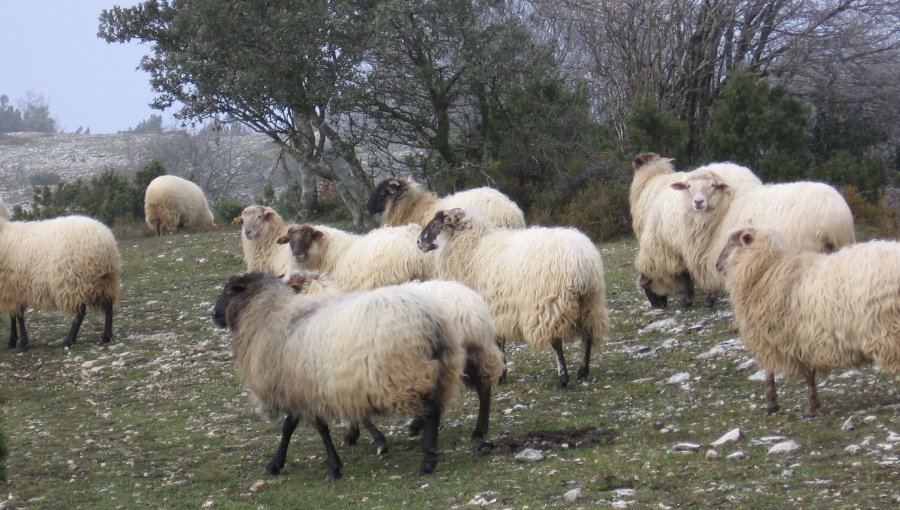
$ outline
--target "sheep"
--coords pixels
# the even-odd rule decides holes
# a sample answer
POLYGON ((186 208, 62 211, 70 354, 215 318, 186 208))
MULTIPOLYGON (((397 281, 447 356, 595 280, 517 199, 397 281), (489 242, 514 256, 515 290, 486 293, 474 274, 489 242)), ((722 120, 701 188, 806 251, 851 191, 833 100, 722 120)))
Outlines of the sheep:
MULTIPOLYGON (((450 323, 460 329, 457 336, 462 339, 466 357, 463 383, 476 391, 479 399, 479 411, 475 429, 472 434, 472 439, 482 439, 488 430, 491 390, 498 382, 506 368, 502 353, 495 341, 496 331, 488 305, 477 293, 460 283, 447 281, 408 282, 404 287, 411 287, 429 294, 442 303, 442 309, 450 315, 450 323)), ((298 293, 334 296, 344 293, 330 276, 312 271, 296 270, 284 276, 283 280, 298 293)), ((383 435, 370 421, 364 420, 363 424, 373 437, 379 456, 387 452, 387 445, 383 435)), ((354 422, 344 438, 346 443, 355 444, 359 436, 359 426, 354 422)), ((417 433, 423 424, 421 417, 417 417, 411 425, 411 432, 417 433)))
POLYGON ((483 187, 466 190, 440 198, 410 178, 389 178, 380 182, 371 195, 366 207, 370 214, 383 213, 382 224, 395 226, 415 222, 422 228, 430 221, 438 210, 454 208, 477 209, 497 226, 516 229, 525 227, 525 216, 518 205, 498 190, 488 187, 483 187))
POLYGON ((297 268, 290 250, 288 246, 279 245, 276 241, 287 232, 287 226, 281 216, 272 208, 260 205, 251 205, 243 209, 239 217, 235 218, 234 223, 242 226, 241 235, 241 242, 244 261, 248 272, 270 271, 276 274, 285 274, 297 268))
POLYGON ((205 196, 201 188, 191 181, 172 175, 161 175, 150 182, 145 193, 144 206, 146 223, 159 236, 187 229, 214 227, 214 217, 210 210, 205 196))
POLYGON ((727 244, 717 258, 716 267, 723 272, 744 344, 767 372, 767 410, 770 415, 778 410, 775 380, 776 370, 790 378, 803 377, 808 387, 808 416, 813 417, 820 406, 816 389, 815 374, 835 368, 856 366, 873 362, 894 373, 900 372, 900 242, 874 241, 850 245, 830 254, 803 252, 789 248, 778 231, 768 227, 751 227, 736 230, 726 236, 727 244))
POLYGON ((563 354, 562 343, 580 335, 584 348, 583 361, 577 373, 578 380, 587 378, 592 347, 601 345, 609 327, 603 264, 599 250, 583 233, 571 228, 532 228, 515 230, 497 228, 476 211, 457 209, 436 212, 434 219, 422 230, 418 240, 419 248, 427 252, 436 249, 437 269, 436 278, 460 281, 479 293, 489 304, 494 319, 501 348, 511 339, 523 338, 530 347, 540 349, 552 346, 556 353, 558 368, 557 388, 565 388, 570 379, 563 354))
POLYGON ((368 290, 383 286, 403 283, 416 279, 430 279, 434 271, 434 258, 419 251, 415 241, 421 227, 415 224, 395 227, 381 227, 363 235, 352 234, 333 227, 303 224, 290 226, 286 234, 276 241, 281 244, 289 244, 295 267, 329 273, 344 291, 368 290))
MULTIPOLYGON (((638 282, 653 307, 661 308, 667 306, 667 295, 680 290, 684 295, 682 306, 691 306, 693 302, 693 283, 684 258, 684 245, 687 239, 685 222, 681 214, 681 195, 671 189, 672 185, 683 180, 687 174, 675 171, 670 158, 662 158, 656 153, 641 153, 634 158, 633 165, 635 172, 630 191, 630 207, 634 230, 639 246, 635 264, 640 276, 638 282)), ((714 168, 735 189, 744 189, 761 185, 761 181, 747 168, 731 163, 717 163, 707 168, 714 168)))
POLYGON ((421 443, 423 457, 419 474, 433 473, 438 460, 437 437, 440 418, 456 395, 463 368, 463 351, 454 327, 447 323, 438 303, 419 290, 391 287, 333 297, 298 294, 270 273, 246 273, 231 276, 214 308, 213 320, 216 325, 230 329, 232 356, 243 382, 256 399, 259 411, 268 418, 285 414, 279 447, 264 472, 277 475, 285 465, 288 443, 300 419, 311 423, 322 438, 327 454, 327 480, 340 479, 342 464, 334 448, 326 420, 334 418, 358 421, 379 414, 422 415, 425 421, 421 443))
POLYGON ((791 248, 804 251, 831 252, 856 241, 851 210, 841 195, 832 187, 822 183, 804 181, 743 188, 737 188, 721 176, 717 167, 704 167, 693 172, 681 181, 672 184, 672 188, 681 192, 683 201, 682 210, 689 224, 684 256, 688 268, 693 278, 708 291, 707 306, 713 306, 716 297, 724 288, 724 277, 715 268, 717 258, 727 242, 727 233, 736 228, 751 224, 776 226, 791 248))
POLYGON ((28 340, 23 313, 29 308, 44 310, 57 310, 74 319, 64 342, 66 349, 74 344, 88 307, 103 309, 105 320, 101 343, 111 342, 113 304, 117 299, 121 269, 121 259, 115 239, 109 228, 94 219, 81 216, 67 216, 48 220, 25 222, 0 220, 0 307, 11 316, 10 349, 18 346, 20 351, 26 351, 28 340))

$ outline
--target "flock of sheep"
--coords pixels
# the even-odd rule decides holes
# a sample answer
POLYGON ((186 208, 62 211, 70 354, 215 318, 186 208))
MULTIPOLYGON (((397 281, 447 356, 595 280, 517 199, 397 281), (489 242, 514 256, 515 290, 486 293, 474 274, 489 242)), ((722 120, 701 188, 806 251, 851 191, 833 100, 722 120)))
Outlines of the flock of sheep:
MULTIPOLYGON (((381 215, 383 226, 361 235, 322 225, 288 225, 274 209, 256 204, 245 208, 238 219, 246 272, 230 277, 213 310, 214 323, 231 331, 233 357, 238 373, 265 417, 284 417, 280 445, 265 471, 273 475, 283 469, 291 436, 301 420, 312 424, 325 442, 329 479, 340 479, 342 466, 327 423, 337 418, 351 424, 344 441, 355 444, 363 425, 382 454, 389 446, 370 418, 384 414, 410 417, 410 433, 421 434, 421 474, 432 473, 438 461, 437 440, 440 421, 463 383, 478 393, 479 411, 472 438, 487 434, 492 389, 506 377, 505 342, 523 341, 535 349, 553 348, 557 358, 557 387, 566 388, 570 378, 562 343, 579 340, 584 353, 575 377, 588 377, 591 353, 601 346, 610 329, 603 262, 597 246, 576 228, 526 226, 522 210, 504 194, 485 186, 440 198, 410 179, 390 178, 380 183, 370 197, 368 212, 381 215)), ((654 307, 666 307, 668 293, 683 292, 685 305, 692 305, 694 281, 707 290, 710 307, 722 290, 729 293, 741 339, 767 372, 767 411, 778 411, 774 373, 803 378, 809 387, 809 415, 818 409, 815 372, 873 362, 892 372, 900 371, 900 242, 855 243, 851 211, 837 190, 820 183, 763 184, 749 169, 730 163, 716 163, 687 172, 676 172, 670 160, 648 152, 635 157, 630 202, 637 248, 638 285, 654 307)), ((112 308, 118 293, 121 261, 112 232, 96 220, 75 216, 32 222, 8 222, 2 206, 0 222, 0 303, 11 319, 9 347, 27 348, 24 312, 30 308, 60 311, 75 318, 64 345, 73 345, 88 307, 105 311, 104 343, 112 339, 112 308)), ((203 191, 185 179, 162 175, 148 186, 145 201, 146 224, 158 235, 214 225, 203 191)))

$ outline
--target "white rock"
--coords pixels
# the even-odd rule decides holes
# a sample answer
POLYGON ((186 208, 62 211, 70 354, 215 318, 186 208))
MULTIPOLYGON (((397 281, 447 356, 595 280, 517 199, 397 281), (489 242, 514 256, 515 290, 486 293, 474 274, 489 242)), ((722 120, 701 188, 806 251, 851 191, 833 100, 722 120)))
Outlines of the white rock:
POLYGON ((516 454, 514 458, 519 461, 526 462, 543 460, 544 456, 540 450, 530 448, 527 448, 516 454))
POLYGON ((683 442, 684 443, 679 443, 674 446, 675 451, 684 452, 693 452, 698 451, 701 447, 701 445, 695 443, 683 442))
POLYGON ((853 416, 851 416, 842 424, 841 429, 843 431, 849 431, 855 429, 856 425, 856 422, 853 416))
POLYGON ((788 454, 796 452, 801 448, 801 445, 792 440, 787 440, 774 444, 768 451, 767 455, 784 454, 788 454))
POLYGON ((742 451, 737 451, 728 455, 726 458, 730 460, 741 460, 746 458, 746 453, 742 451))
POLYGON ((566 502, 571 503, 576 501, 581 498, 582 494, 581 488, 576 488, 566 492, 563 497, 566 502))
POLYGON ((873 415, 869 415, 864 418, 863 421, 868 424, 875 422, 877 419, 877 417, 873 415))
POLYGON ((735 428, 719 438, 710 445, 713 446, 721 446, 733 443, 744 437, 744 435, 740 428, 735 428))
POLYGON ((668 384, 680 384, 686 382, 690 380, 690 374, 687 372, 681 372, 670 377, 666 382, 668 384))
POLYGON ((859 445, 849 445, 844 450, 846 453, 855 454, 859 453, 862 449, 859 445))
POLYGON ((743 346, 742 341, 738 338, 734 338, 718 344, 711 349, 697 356, 698 359, 705 359, 727 355, 731 355, 743 351, 743 346))
POLYGON ((886 439, 887 442, 894 443, 900 442, 900 434, 898 434, 892 431, 888 431, 889 433, 887 438, 886 439))
POLYGON ((630 488, 621 488, 614 491, 614 496, 617 498, 633 498, 635 495, 635 490, 630 488))
POLYGON ((773 436, 765 436, 758 439, 757 441, 766 444, 772 444, 782 442, 788 439, 786 436, 775 435, 773 436))
POLYGON ((718 458, 719 454, 716 450, 712 449, 708 449, 706 453, 705 458, 708 460, 714 460, 718 458))
POLYGON ((759 370, 748 377, 748 380, 755 381, 766 381, 766 371, 764 370, 759 370))

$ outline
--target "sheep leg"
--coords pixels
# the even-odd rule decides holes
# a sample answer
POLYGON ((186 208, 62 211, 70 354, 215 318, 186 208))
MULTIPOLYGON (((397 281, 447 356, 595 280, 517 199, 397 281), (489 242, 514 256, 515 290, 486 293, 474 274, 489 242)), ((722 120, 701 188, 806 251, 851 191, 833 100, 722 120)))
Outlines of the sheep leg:
POLYGON ((67 335, 64 344, 65 347, 71 347, 75 342, 79 331, 85 316, 86 310, 85 306, 83 304, 79 309, 67 335))
POLYGON ((718 293, 712 292, 708 292, 706 297, 705 300, 705 306, 708 308, 714 308, 716 304, 718 297, 718 293))
POLYGON ((24 316, 25 315, 21 314, 14 317, 18 324, 19 335, 18 342, 18 348, 20 352, 25 352, 29 341, 25 326, 24 316))
POLYGON ((685 308, 691 307, 693 304, 694 293, 693 282, 688 272, 684 272, 679 276, 683 283, 685 288, 684 292, 684 296, 682 302, 682 306, 685 308))
POLYGON ((775 382, 775 375, 773 371, 768 371, 766 376, 767 390, 766 396, 767 400, 767 413, 771 415, 779 410, 779 406, 777 402, 777 392, 775 382))
POLYGON ((480 440, 486 435, 489 425, 490 402, 491 396, 491 389, 490 385, 485 384, 481 377, 473 380, 473 385, 476 391, 479 401, 479 411, 476 426, 471 436, 472 439, 480 440))
POLYGON ((110 343, 112 339, 113 306, 111 300, 106 300, 101 305, 104 312, 104 326, 103 335, 101 339, 101 343, 110 343))
POLYGON ((299 422, 299 418, 289 413, 284 420, 282 427, 282 437, 277 450, 275 454, 264 470, 264 475, 277 475, 283 468, 286 461, 286 454, 291 437, 299 422))
POLYGON ((500 348, 501 352, 503 356, 504 368, 502 373, 499 379, 499 384, 505 384, 507 381, 507 372, 506 363, 507 361, 505 351, 505 341, 498 341, 497 344, 500 348))
POLYGON ((562 342, 561 340, 557 339, 552 342, 553 349, 555 350, 557 358, 558 374, 557 388, 562 389, 566 387, 569 381, 569 376, 564 356, 562 342))
POLYGON ((803 416, 806 418, 813 418, 817 416, 817 411, 820 406, 817 394, 817 389, 815 379, 815 370, 811 370, 807 374, 805 379, 808 387, 808 412, 803 416))
POLYGON ((342 478, 341 467, 342 469, 342 463, 334 447, 328 426, 321 417, 316 416, 314 425, 316 430, 322 439, 325 447, 327 458, 328 470, 326 476, 326 481, 333 481, 342 478))
MULTIPOLYGON (((386 455, 388 448, 385 437, 381 431, 373 424, 369 418, 363 418, 362 423, 372 439, 377 448, 377 454, 380 456, 386 455)), ((357 426, 357 432, 358 430, 358 424, 357 426)))
POLYGON ((584 347, 584 354, 583 358, 582 363, 577 373, 577 380, 584 380, 588 376, 590 368, 590 359, 592 347, 592 339, 586 336, 582 340, 584 347))
POLYGON ((356 445, 360 434, 359 422, 354 421, 349 424, 348 429, 343 438, 344 444, 349 445, 356 445))
POLYGON ((426 413, 424 417, 424 423, 421 441, 421 446, 423 454, 423 459, 419 471, 420 475, 431 474, 435 469, 440 456, 437 450, 437 445, 438 429, 441 416, 441 410, 439 402, 435 399, 428 399, 426 402, 426 413))
POLYGON ((15 315, 11 314, 9 315, 11 327, 8 345, 9 349, 15 348, 18 342, 18 338, 16 321, 17 319, 15 315))

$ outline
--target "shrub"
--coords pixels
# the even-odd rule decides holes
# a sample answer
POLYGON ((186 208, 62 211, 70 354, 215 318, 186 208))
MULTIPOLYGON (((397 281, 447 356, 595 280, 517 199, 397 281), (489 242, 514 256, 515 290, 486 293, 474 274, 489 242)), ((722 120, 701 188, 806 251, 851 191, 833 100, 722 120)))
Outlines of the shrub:
POLYGON ((857 188, 851 185, 844 188, 842 194, 850 207, 852 211, 860 240, 876 238, 884 238, 895 239, 900 237, 900 220, 895 211, 884 205, 883 200, 875 204, 863 197, 857 188))
POLYGON ((631 235, 631 222, 629 214, 629 195, 627 186, 619 184, 592 184, 578 193, 575 197, 556 211, 552 209, 535 209, 528 221, 535 224, 548 225, 571 226, 582 231, 595 242, 602 242, 631 235))
POLYGON ((214 213, 217 221, 221 223, 230 223, 235 218, 241 215, 241 213, 245 206, 242 201, 234 198, 222 197, 217 199, 214 206, 214 213))

